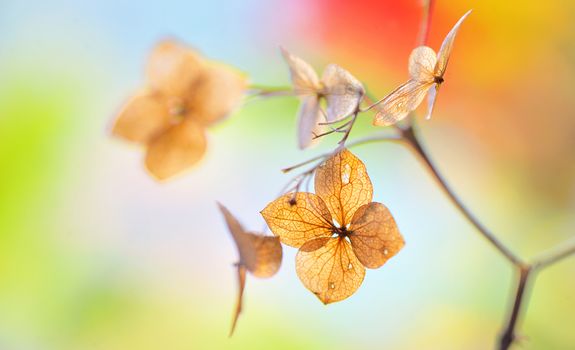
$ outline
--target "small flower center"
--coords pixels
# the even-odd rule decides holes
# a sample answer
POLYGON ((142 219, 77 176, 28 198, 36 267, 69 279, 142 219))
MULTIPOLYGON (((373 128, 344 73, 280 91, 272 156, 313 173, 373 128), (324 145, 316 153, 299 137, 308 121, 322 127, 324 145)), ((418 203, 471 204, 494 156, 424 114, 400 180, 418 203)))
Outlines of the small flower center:
POLYGON ((351 235, 352 231, 348 230, 345 226, 343 227, 338 227, 334 230, 334 234, 343 239, 348 237, 351 235))
POLYGON ((434 82, 437 84, 442 84, 444 82, 444 78, 441 76, 435 76, 434 78, 434 82))

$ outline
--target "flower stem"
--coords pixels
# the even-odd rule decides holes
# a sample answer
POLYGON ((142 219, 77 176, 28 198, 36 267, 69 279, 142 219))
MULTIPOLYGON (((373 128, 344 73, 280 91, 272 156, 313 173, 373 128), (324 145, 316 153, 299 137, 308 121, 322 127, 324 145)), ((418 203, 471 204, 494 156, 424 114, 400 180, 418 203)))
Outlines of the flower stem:
POLYGON ((530 265, 519 266, 519 275, 516 292, 508 322, 499 338, 499 350, 507 350, 513 343, 516 339, 515 329, 521 312, 523 308, 525 298, 525 294, 530 277, 534 271, 530 265))

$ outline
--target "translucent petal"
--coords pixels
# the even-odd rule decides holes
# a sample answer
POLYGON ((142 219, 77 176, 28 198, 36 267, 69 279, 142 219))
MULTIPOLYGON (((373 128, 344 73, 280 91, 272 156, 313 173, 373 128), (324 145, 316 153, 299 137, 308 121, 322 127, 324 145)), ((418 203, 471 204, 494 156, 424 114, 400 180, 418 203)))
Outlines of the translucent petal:
POLYGON ((308 242, 301 247, 296 256, 296 271, 298 276, 306 288, 312 292, 325 304, 331 303, 343 300, 355 293, 362 283, 365 275, 365 269, 357 258, 353 252, 351 247, 347 240, 338 237, 334 238, 319 238, 308 242))
POLYGON ((153 50, 150 57, 147 68, 147 73, 150 85, 155 90, 159 91, 163 94, 169 96, 181 97, 188 94, 192 88, 196 80, 203 70, 203 63, 201 57, 193 50, 173 40, 164 40, 157 44, 153 50))
POLYGON ((418 81, 425 82, 430 82, 434 80, 434 70, 436 65, 437 59, 435 52, 430 47, 424 46, 419 46, 412 51, 409 58, 409 73, 411 78, 418 81))
POLYGON ((324 162, 316 171, 315 176, 315 189, 316 193, 326 204, 333 218, 343 227, 349 224, 356 210, 363 205, 371 202, 373 193, 373 188, 365 167, 362 161, 346 149, 344 149, 324 162))
POLYGON ((309 94, 315 94, 321 87, 317 74, 313 68, 306 62, 302 59, 290 53, 282 47, 280 47, 283 56, 289 67, 291 79, 294 91, 298 94, 302 95, 309 94))
POLYGON ((352 220, 350 227, 351 233, 349 237, 355 254, 363 265, 368 268, 377 268, 381 266, 389 259, 399 252, 405 244, 393 217, 387 208, 381 203, 372 202, 359 208, 356 212, 352 220))
POLYGON ((170 117, 168 107, 166 102, 159 94, 143 93, 130 100, 119 114, 113 126, 112 133, 127 140, 145 144, 156 135, 170 126, 170 117))
POLYGON ((283 196, 270 203, 261 213, 272 232, 279 237, 282 243, 298 248, 308 241, 315 238, 331 236, 333 231, 332 217, 326 205, 320 197, 312 193, 298 192, 294 199, 294 195, 290 193, 283 196))
POLYGON ((323 93, 327 101, 327 121, 332 122, 343 119, 356 111, 365 93, 365 91, 360 81, 355 78, 347 71, 341 67, 335 64, 330 64, 325 69, 321 80, 324 86, 323 93))
POLYGON ((316 95, 311 95, 303 97, 303 98, 298 115, 298 142, 300 149, 306 149, 312 142, 314 135, 313 135, 317 128, 321 113, 319 100, 316 95))
POLYGON ((373 124, 379 126, 388 126, 396 123, 406 117, 408 113, 416 109, 422 101, 425 95, 434 83, 432 82, 422 82, 412 79, 411 79, 399 87, 387 96, 377 107, 377 112, 374 119, 373 124))
POLYGON ((463 22, 472 11, 470 10, 464 14, 458 21, 447 35, 444 40, 438 52, 437 59, 437 64, 435 68, 435 75, 443 77, 446 69, 453 46, 454 40, 459 28, 463 22))
POLYGON ((439 85, 435 84, 429 89, 428 96, 428 108, 427 112, 426 119, 430 119, 431 117, 433 112, 436 99, 437 91, 439 89, 439 85))
POLYGON ((163 180, 173 176, 187 169, 199 161, 205 152, 206 146, 206 141, 203 128, 193 121, 185 120, 184 121, 167 129, 166 131, 152 140, 148 145, 145 163, 147 168, 154 177, 160 180, 163 180))
POLYGON ((202 72, 195 83, 192 90, 184 97, 188 112, 192 117, 203 125, 208 126, 223 119, 239 106, 246 88, 246 77, 241 73, 226 65, 211 63, 206 65, 202 72))

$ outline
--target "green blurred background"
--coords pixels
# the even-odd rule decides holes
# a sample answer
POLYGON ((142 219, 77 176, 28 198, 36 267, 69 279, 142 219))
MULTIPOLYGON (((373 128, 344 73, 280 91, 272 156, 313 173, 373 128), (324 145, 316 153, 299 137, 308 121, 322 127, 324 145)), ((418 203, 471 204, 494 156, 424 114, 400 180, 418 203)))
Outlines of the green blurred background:
MULTIPOLYGON (((286 85, 289 77, 276 47, 281 44, 319 68, 333 61, 350 70, 380 97, 407 78, 406 60, 416 41, 421 1, 277 1, 115 1, 81 2, 69 0, 28 1, 2 0, 0 4, 0 349, 382 349, 491 349, 506 315, 514 284, 512 269, 454 209, 414 157, 400 145, 376 144, 354 150, 365 162, 375 187, 375 200, 384 202, 393 212, 408 245, 382 269, 368 272, 362 287, 348 300, 325 307, 301 285, 294 271, 294 249, 285 248, 282 270, 270 280, 248 278, 244 310, 234 337, 227 339, 236 292, 234 269, 236 251, 214 203, 221 200, 251 230, 264 226, 259 213, 289 178, 278 170, 331 148, 337 139, 327 137, 318 148, 303 152, 296 150, 294 125, 298 101, 288 98, 252 102, 210 132, 208 154, 195 170, 166 184, 157 184, 143 171, 141 150, 108 136, 110 123, 122 104, 144 82, 143 69, 149 50, 159 38, 178 37, 208 55, 243 69, 256 84, 286 85)), ((438 1, 429 42, 436 49, 451 26, 470 7, 475 11, 461 27, 432 121, 419 121, 424 141, 443 173, 478 216, 518 253, 527 258, 569 239, 575 234, 575 103, 573 85, 575 77, 575 3, 564 1, 484 1, 438 1)), ((528 311, 520 325, 521 349, 575 349, 575 258, 556 264, 539 275, 530 294, 528 311)), ((376 132, 366 115, 352 134, 353 139, 376 132)))

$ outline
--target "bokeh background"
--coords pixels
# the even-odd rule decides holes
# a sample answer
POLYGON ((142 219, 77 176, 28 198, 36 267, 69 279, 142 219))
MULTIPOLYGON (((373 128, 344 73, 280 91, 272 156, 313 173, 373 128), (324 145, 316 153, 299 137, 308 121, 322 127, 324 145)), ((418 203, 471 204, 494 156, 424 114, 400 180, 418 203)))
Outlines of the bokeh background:
MULTIPOLYGON (((245 70, 255 84, 286 86, 289 77, 276 47, 281 44, 321 69, 329 62, 339 63, 365 82, 374 95, 382 96, 407 78, 406 60, 416 41, 421 10, 420 0, 393 1, 291 0, 138 1, 2 0, 0 4, 0 349, 102 349, 491 349, 505 318, 514 283, 512 269, 455 210, 415 158, 400 145, 376 144, 354 150, 365 161, 375 187, 375 199, 383 202, 392 210, 408 244, 402 252, 381 269, 368 272, 361 288, 350 299, 325 307, 301 285, 294 271, 294 249, 285 248, 282 270, 268 281, 248 278, 244 311, 234 337, 227 339, 237 289, 233 266, 237 254, 214 202, 221 201, 250 229, 261 229, 264 223, 259 213, 289 178, 278 170, 331 148, 337 139, 327 137, 317 148, 303 152, 295 149, 295 98, 254 101, 210 131, 209 150, 201 165, 165 185, 154 182, 143 169, 141 150, 109 136, 110 122, 125 100, 144 82, 143 69, 150 48, 163 37, 177 37, 212 57, 245 70)), ((422 136, 436 163, 463 199, 498 236, 526 259, 574 237, 575 231, 575 104, 573 84, 575 77, 575 3, 557 0, 533 1, 437 1, 429 43, 437 49, 448 30, 467 9, 475 9, 460 30, 432 121, 420 120, 422 136)), ((540 274, 530 294, 528 311, 520 325, 521 349, 574 349, 575 341, 575 259, 562 261, 540 274)), ((353 139, 376 132, 366 115, 352 134, 353 139)))

